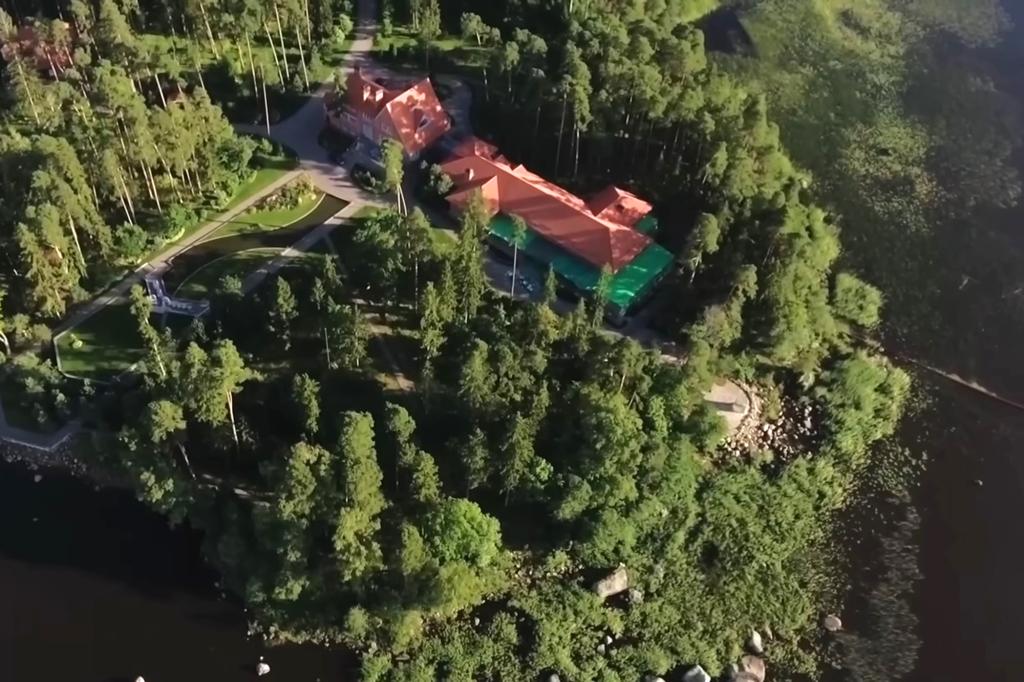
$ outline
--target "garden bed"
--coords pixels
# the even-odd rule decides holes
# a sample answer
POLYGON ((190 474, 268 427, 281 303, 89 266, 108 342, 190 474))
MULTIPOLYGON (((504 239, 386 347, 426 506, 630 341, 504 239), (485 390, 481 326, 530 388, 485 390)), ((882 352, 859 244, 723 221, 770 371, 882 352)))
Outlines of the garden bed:
POLYGON ((212 234, 208 239, 217 239, 239 234, 247 234, 272 231, 287 227, 313 213, 324 199, 325 195, 314 187, 308 179, 302 176, 266 198, 245 212, 226 223, 212 234))

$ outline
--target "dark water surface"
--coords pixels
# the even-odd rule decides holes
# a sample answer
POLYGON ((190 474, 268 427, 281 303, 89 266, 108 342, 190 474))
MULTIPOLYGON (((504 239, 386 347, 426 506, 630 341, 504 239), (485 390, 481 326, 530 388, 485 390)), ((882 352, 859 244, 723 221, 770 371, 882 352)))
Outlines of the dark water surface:
POLYGON ((938 408, 947 418, 947 426, 929 435, 933 443, 928 449, 930 457, 917 502, 922 516, 920 561, 923 577, 915 601, 923 644, 913 681, 983 679, 989 681, 1024 682, 1024 528, 1024 412, 959 388, 942 390, 938 408))
MULTIPOLYGON (((924 575, 915 603, 923 645, 916 672, 908 678, 913 682, 977 679, 992 682, 1024 682, 1024 412, 964 389, 945 386, 937 396, 941 428, 925 436, 930 459, 917 501, 922 517, 920 564, 924 575)), ((1024 0, 1003 0, 1016 26, 1009 38, 989 56, 1000 77, 1000 87, 1014 94, 1024 112, 1024 0)), ((1019 377, 1024 359, 1024 338, 1000 340, 1017 352, 993 352, 987 363, 990 376, 980 380, 998 386, 1015 400, 1024 403, 1024 388, 1012 378, 1019 377)), ((1024 205, 1004 212, 993 226, 1018 246, 1018 257, 1024 260, 1024 205)), ((1018 167, 1024 176, 1024 153, 1017 153, 1018 167)), ((964 328, 965 335, 976 331, 964 328)))
POLYGON ((47 473, 38 485, 26 469, 0 463, 0 682, 131 682, 140 673, 149 682, 251 682, 259 655, 264 654, 272 667, 270 679, 288 682, 347 681, 341 655, 313 647, 282 647, 265 650, 258 641, 247 638, 242 606, 219 597, 213 572, 202 564, 196 534, 170 528, 161 517, 148 511, 127 492, 99 491, 79 481, 47 473))

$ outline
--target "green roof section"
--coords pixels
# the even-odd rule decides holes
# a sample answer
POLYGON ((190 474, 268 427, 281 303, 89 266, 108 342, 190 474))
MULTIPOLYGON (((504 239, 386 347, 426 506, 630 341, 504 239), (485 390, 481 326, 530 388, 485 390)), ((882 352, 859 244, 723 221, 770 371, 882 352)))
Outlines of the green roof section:
MULTIPOLYGON (((653 242, 627 265, 621 268, 612 278, 609 301, 622 310, 628 309, 636 299, 646 293, 649 289, 671 266, 673 259, 672 254, 659 245, 653 242)), ((529 228, 519 249, 534 260, 550 265, 557 274, 570 282, 581 292, 593 292, 597 285, 601 274, 598 268, 545 239, 529 228)), ((513 239, 514 230, 511 216, 498 214, 490 222, 490 233, 511 246, 513 239)))
POLYGON ((650 237, 652 237, 658 231, 659 225, 658 220, 652 212, 643 217, 634 225, 634 229, 650 237))

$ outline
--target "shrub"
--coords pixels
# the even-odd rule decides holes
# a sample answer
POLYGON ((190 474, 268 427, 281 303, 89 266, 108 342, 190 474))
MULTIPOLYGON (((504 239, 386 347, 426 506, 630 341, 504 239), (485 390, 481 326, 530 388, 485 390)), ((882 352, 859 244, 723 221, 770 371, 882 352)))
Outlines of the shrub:
POLYGON ((131 224, 123 224, 114 231, 114 248, 117 255, 117 260, 123 263, 136 263, 146 254, 150 246, 150 237, 144 230, 137 225, 131 224))
POLYGON ((174 204, 168 208, 160 218, 159 233, 159 237, 166 240, 175 238, 188 228, 196 224, 198 217, 193 209, 182 204, 174 204))

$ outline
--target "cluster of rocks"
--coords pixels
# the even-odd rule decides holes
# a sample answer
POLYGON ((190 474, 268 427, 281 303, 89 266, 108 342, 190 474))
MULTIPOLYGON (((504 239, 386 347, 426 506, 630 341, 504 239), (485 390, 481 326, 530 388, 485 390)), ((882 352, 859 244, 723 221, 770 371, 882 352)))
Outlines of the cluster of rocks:
MULTIPOLYGON (((771 629, 766 627, 763 634, 757 630, 752 630, 745 643, 746 654, 741 657, 738 663, 731 664, 724 672, 721 679, 730 682, 765 682, 767 674, 767 667, 763 656, 765 652, 765 640, 771 641, 775 638, 771 629)), ((712 677, 701 665, 695 665, 685 672, 681 682, 712 682, 712 677)), ((822 627, 831 633, 842 629, 842 623, 838 616, 831 614, 824 616, 821 622, 822 627)), ((597 645, 597 652, 603 655, 612 647, 615 641, 615 636, 609 632, 597 645)), ((652 674, 646 676, 643 682, 666 682, 665 678, 652 674)), ((560 676, 556 673, 550 673, 544 682, 561 682, 560 676)))
POLYGON ((0 442, 0 456, 5 462, 19 464, 34 472, 43 469, 52 468, 61 469, 75 476, 85 475, 87 471, 85 464, 74 453, 71 438, 51 451, 37 449, 10 443, 0 442))
MULTIPOLYGON (((764 637, 754 629, 746 642, 746 649, 748 653, 742 656, 738 663, 730 665, 723 674, 721 679, 731 682, 765 682, 767 670, 765 662, 762 656, 764 652, 764 637)), ((699 664, 690 668, 683 676, 683 682, 712 682, 712 676, 699 664)), ((647 682, 664 682, 663 678, 649 676, 647 682)), ((772 639, 771 630, 766 630, 767 638, 772 639)))
POLYGON ((731 458, 735 458, 767 452, 784 460, 789 460, 805 451, 816 435, 817 416, 812 405, 801 405, 789 400, 784 400, 778 417, 772 421, 762 420, 762 407, 758 399, 756 406, 752 403, 751 412, 738 431, 723 442, 721 449, 731 458))

